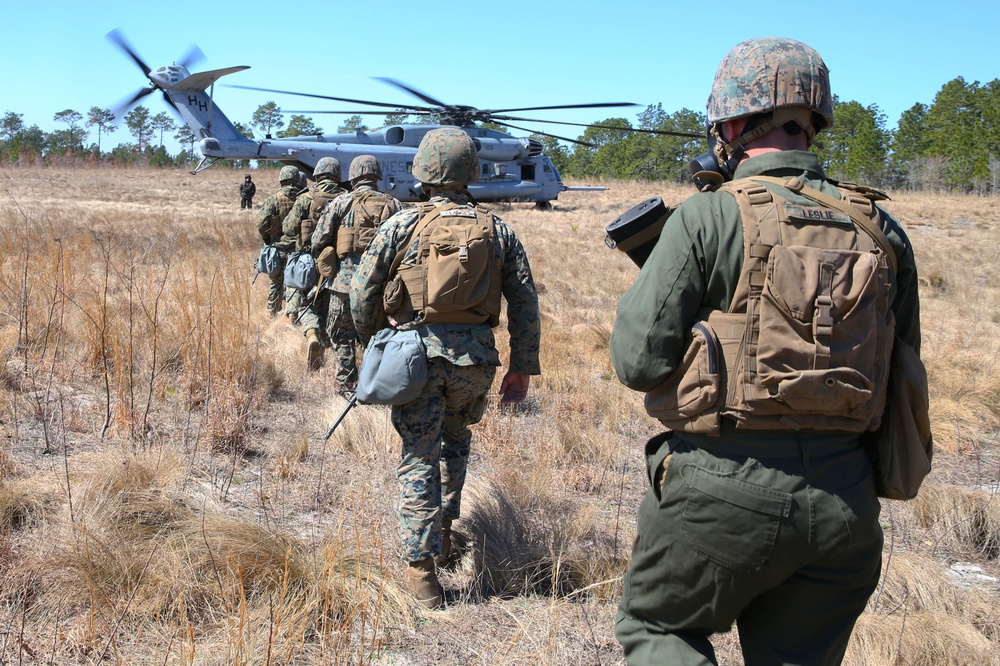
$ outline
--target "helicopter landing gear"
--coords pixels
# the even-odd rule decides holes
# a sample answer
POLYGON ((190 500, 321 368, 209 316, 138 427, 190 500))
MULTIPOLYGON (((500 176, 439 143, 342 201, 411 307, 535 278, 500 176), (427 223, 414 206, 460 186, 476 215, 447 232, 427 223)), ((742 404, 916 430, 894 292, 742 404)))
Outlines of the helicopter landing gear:
POLYGON ((552 211, 553 207, 550 201, 536 201, 535 204, 535 209, 541 211, 552 211))

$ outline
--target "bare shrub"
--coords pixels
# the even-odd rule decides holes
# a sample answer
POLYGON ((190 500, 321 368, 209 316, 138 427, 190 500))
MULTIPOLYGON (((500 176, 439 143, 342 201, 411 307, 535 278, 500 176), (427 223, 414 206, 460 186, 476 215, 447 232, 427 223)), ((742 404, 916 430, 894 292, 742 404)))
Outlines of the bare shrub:
POLYGON ((956 549, 975 551, 990 559, 996 559, 1000 554, 1000 500, 995 493, 948 484, 929 484, 921 488, 921 492, 913 502, 912 510, 922 525, 933 533, 938 543, 956 549))

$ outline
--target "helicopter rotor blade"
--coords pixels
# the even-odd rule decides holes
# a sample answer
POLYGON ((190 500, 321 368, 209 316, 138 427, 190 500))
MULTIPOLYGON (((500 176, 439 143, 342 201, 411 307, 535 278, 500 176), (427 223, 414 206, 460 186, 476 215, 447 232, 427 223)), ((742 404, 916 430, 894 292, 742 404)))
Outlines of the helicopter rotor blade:
POLYGON ((531 133, 549 137, 592 148, 596 147, 594 144, 577 139, 573 139, 556 135, 549 133, 517 126, 506 122, 491 121, 498 125, 512 128, 531 133))
POLYGON ((685 132, 638 128, 626 128, 597 124, 576 123, 561 121, 534 119, 519 117, 501 115, 493 116, 494 120, 513 120, 523 122, 532 122, 563 125, 602 129, 618 130, 624 132, 636 132, 696 139, 704 139, 704 135, 685 132))
POLYGON ((116 45, 130 57, 133 61, 143 72, 145 76, 149 76, 151 69, 142 59, 131 45, 127 41, 119 30, 115 28, 106 35, 107 39, 116 45))
POLYGON ((205 60, 205 55, 197 45, 193 44, 191 46, 178 63, 180 65, 189 70, 193 66, 205 60))
POLYGON ((593 103, 528 107, 519 108, 497 109, 480 110, 481 113, 490 114, 512 112, 544 110, 561 110, 565 109, 598 108, 629 107, 642 106, 638 104, 626 102, 609 102, 607 103, 593 103))
POLYGON ((303 115, 310 114, 326 114, 369 115, 387 115, 386 110, 286 110, 282 109, 281 114, 299 114, 303 115))
POLYGON ((122 117, 124 113, 136 104, 143 98, 154 92, 156 88, 141 88, 126 101, 120 103, 113 108, 113 112, 116 118, 117 119, 122 117))
POLYGON ((402 90, 429 104, 440 107, 444 107, 449 106, 444 103, 424 93, 398 81, 387 77, 375 77, 376 79, 402 90))
POLYGON ((230 85, 226 87, 232 88, 280 94, 286 94, 298 96, 344 102, 355 104, 364 104, 394 109, 407 109, 415 111, 423 111, 432 112, 433 110, 421 107, 411 105, 392 103, 386 103, 323 95, 282 90, 240 85, 230 85))

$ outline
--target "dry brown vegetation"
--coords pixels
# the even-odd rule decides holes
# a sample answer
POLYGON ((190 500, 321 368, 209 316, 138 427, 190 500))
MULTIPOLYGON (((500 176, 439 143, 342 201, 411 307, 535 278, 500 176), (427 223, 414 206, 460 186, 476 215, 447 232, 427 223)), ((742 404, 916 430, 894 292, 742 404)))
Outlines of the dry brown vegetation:
MULTIPOLYGON (((655 431, 637 396, 616 382, 606 351, 616 303, 637 273, 625 257, 603 247, 603 227, 637 200, 656 194, 675 202, 691 190, 658 184, 614 184, 610 192, 565 194, 552 213, 517 204, 500 208, 528 249, 540 291, 543 316, 542 376, 534 380, 528 405, 513 411, 491 405, 475 432, 474 455, 460 530, 466 544, 458 568, 444 578, 451 604, 440 612, 422 612, 398 587, 400 568, 394 515, 397 442, 384 409, 360 406, 328 443, 321 436, 342 407, 330 369, 306 373, 302 335, 285 322, 270 322, 265 311, 266 279, 251 285, 251 264, 258 248, 252 215, 237 208, 240 173, 213 169, 200 175, 153 170, 0 168, 0 664, 617 664, 623 661, 613 633, 613 619, 634 532, 635 511, 646 484, 640 444, 655 431)), ((924 344, 938 451, 935 470, 916 502, 884 504, 885 573, 849 648, 848 664, 1000 664, 1000 504, 998 488, 1000 417, 1000 273, 1000 215, 992 199, 904 194, 888 204, 911 234, 921 272, 924 344)), ((742 663, 732 632, 716 639, 721 664, 742 663)), ((259 175, 261 193, 275 185, 269 173, 259 175)))

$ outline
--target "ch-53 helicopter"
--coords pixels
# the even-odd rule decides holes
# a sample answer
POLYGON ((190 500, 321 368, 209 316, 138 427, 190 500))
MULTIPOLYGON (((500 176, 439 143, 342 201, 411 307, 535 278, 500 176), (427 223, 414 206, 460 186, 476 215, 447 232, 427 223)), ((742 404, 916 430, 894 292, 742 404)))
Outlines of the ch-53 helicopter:
MULTIPOLYGON (((619 102, 542 106, 502 109, 479 109, 469 106, 447 104, 393 79, 381 80, 418 98, 427 105, 398 104, 245 86, 231 87, 364 105, 375 108, 346 111, 306 111, 300 113, 381 114, 404 112, 438 119, 437 123, 391 125, 372 130, 341 134, 255 139, 246 138, 214 103, 215 82, 223 76, 246 70, 249 66, 237 66, 194 73, 187 69, 204 56, 195 46, 177 63, 152 70, 116 29, 106 35, 141 69, 152 85, 142 88, 118 108, 118 115, 146 96, 160 89, 166 102, 179 114, 198 140, 203 159, 191 173, 196 174, 223 159, 272 160, 290 164, 310 175, 320 157, 335 157, 346 168, 357 155, 368 154, 378 158, 383 176, 378 188, 405 202, 421 200, 421 185, 411 174, 414 155, 423 135, 441 125, 456 125, 471 135, 477 147, 482 170, 479 182, 468 188, 477 201, 513 201, 534 202, 539 208, 548 208, 562 191, 602 190, 607 188, 563 185, 560 174, 539 141, 531 138, 519 138, 493 129, 478 127, 476 123, 487 123, 532 132, 509 121, 593 127, 620 130, 616 127, 535 119, 506 115, 512 112, 589 108, 630 107, 635 103, 619 102)), ((587 142, 534 130, 536 134, 590 147, 587 142)), ((638 130, 651 133, 703 138, 696 134, 658 130, 638 130)))

